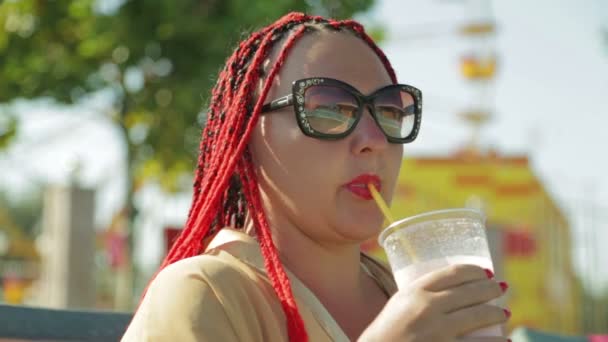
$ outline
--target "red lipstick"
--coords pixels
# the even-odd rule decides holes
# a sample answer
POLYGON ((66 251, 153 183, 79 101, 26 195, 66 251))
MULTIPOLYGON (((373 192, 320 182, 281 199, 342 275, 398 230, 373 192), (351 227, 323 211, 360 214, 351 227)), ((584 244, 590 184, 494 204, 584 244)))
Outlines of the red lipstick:
POLYGON ((376 175, 372 174, 363 174, 358 176, 352 180, 348 183, 344 185, 344 187, 358 197, 365 200, 369 200, 373 199, 368 187, 370 183, 379 191, 381 191, 381 182, 380 178, 376 175))

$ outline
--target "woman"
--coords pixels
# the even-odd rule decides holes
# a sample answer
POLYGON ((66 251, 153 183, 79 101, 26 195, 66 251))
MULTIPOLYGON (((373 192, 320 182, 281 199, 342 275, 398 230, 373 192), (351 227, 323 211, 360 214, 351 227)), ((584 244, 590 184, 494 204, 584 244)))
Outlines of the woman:
MULTIPOLYGON (((326 341, 330 340, 405 341, 450 341, 473 330, 506 321, 506 310, 483 303, 502 295, 501 285, 482 269, 475 266, 458 266, 435 272, 411 284, 411 288, 397 292, 391 276, 384 266, 361 254, 359 244, 379 233, 383 220, 366 187, 371 182, 390 203, 401 163, 403 144, 415 139, 420 123, 421 93, 411 86, 399 85, 386 57, 356 22, 330 20, 292 12, 242 42, 227 62, 214 89, 201 142, 193 202, 185 228, 151 284, 123 341, 326 341)), ((498 337, 487 341, 505 341, 498 337)))

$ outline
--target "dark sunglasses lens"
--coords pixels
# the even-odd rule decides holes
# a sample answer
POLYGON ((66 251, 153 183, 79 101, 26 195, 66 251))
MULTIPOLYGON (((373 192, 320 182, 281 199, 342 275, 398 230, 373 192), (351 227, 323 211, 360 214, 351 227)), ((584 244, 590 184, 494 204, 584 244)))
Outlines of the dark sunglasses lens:
POLYGON ((413 132, 415 124, 415 101, 413 96, 409 93, 397 87, 389 88, 377 94, 374 101, 374 106, 379 123, 384 132, 390 137, 402 139, 407 137, 413 132))
POLYGON ((353 125, 356 120, 358 105, 357 99, 350 93, 342 88, 330 86, 318 85, 309 87, 305 92, 304 97, 304 113, 311 127, 316 131, 323 134, 332 135, 340 134, 346 132, 353 125))

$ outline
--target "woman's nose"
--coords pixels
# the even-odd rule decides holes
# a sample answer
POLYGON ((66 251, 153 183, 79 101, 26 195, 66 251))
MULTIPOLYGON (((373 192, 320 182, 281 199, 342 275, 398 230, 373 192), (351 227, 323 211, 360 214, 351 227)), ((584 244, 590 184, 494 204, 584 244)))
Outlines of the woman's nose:
POLYGON ((389 144, 385 135, 372 116, 369 108, 365 108, 361 118, 352 134, 353 134, 353 152, 358 153, 363 153, 381 150, 386 148, 389 144))

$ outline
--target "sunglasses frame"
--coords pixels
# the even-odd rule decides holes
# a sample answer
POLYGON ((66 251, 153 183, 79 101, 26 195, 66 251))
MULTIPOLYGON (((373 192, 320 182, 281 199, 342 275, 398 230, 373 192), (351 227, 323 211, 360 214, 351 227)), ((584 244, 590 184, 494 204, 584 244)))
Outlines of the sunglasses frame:
POLYGON ((292 83, 292 94, 281 97, 263 105, 261 114, 270 112, 293 105, 297 123, 302 132, 306 135, 310 137, 328 140, 336 140, 341 139, 349 135, 356 127, 362 116, 364 107, 368 107, 374 120, 389 142, 397 144, 403 144, 411 142, 415 140, 420 129, 422 112, 422 92, 418 89, 412 86, 403 84, 393 84, 382 87, 376 90, 369 95, 364 95, 352 86, 344 82, 332 78, 316 77, 297 80, 292 83), (306 90, 311 87, 319 85, 337 87, 345 90, 356 98, 358 102, 358 110, 355 118, 355 122, 345 132, 336 134, 329 134, 320 132, 312 128, 304 111, 304 95, 306 90), (392 137, 386 134, 379 121, 373 105, 373 101, 377 94, 388 88, 397 88, 411 95, 414 101, 414 126, 411 133, 407 136, 403 138, 398 138, 392 137))

